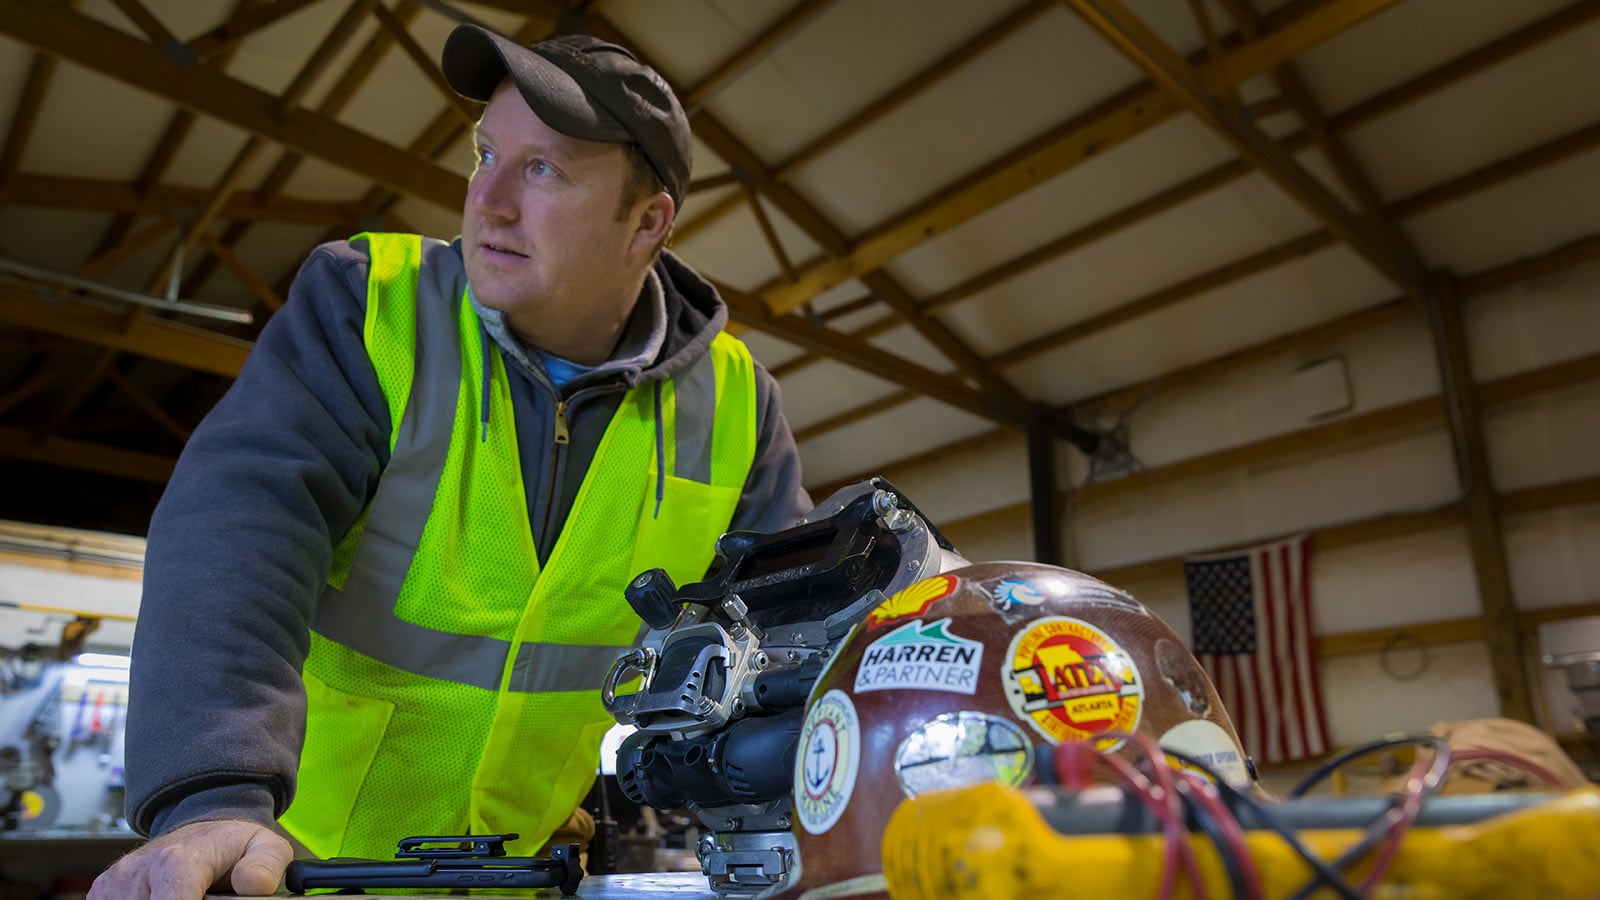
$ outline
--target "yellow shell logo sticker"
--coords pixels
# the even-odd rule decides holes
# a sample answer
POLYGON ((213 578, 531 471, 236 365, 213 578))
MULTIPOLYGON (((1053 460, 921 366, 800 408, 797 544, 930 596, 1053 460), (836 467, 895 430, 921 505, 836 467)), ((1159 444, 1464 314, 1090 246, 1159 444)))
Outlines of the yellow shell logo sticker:
MULTIPOLYGON (((1065 617, 1041 618, 1015 636, 1003 663, 1001 674, 1012 709, 1052 743, 1090 740, 1107 731, 1135 731, 1142 712, 1143 682, 1130 656, 1104 632, 1084 621, 1065 617)), ((1121 740, 1098 740, 1098 749, 1111 749, 1121 744, 1121 740)))
POLYGON ((901 590, 875 608, 867 615, 868 628, 876 628, 900 619, 920 616, 934 603, 950 595, 958 583, 957 577, 948 575, 939 575, 915 583, 901 590))

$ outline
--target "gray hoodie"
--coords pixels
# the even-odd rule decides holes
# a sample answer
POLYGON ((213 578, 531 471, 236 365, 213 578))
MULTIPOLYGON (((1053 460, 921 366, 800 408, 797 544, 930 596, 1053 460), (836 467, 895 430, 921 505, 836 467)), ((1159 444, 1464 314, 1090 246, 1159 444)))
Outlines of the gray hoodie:
MULTIPOLYGON (((331 567, 332 547, 368 503, 388 461, 389 413, 362 339, 368 262, 364 242, 336 242, 315 249, 294 281, 285 305, 265 327, 237 380, 190 439, 150 524, 142 603, 133 647, 126 757, 127 815, 135 830, 154 836, 194 821, 230 818, 271 825, 291 801, 304 733, 305 702, 300 672, 309 648, 308 624, 331 567)), ((726 308, 709 285, 669 253, 657 261, 611 360, 556 389, 532 349, 521 344, 497 314, 478 306, 486 345, 496 346, 507 363, 531 530, 543 562, 565 519, 601 436, 628 387, 668 378, 702 355, 727 320, 726 308), (554 443, 554 409, 558 398, 566 401, 570 444, 554 443)), ((731 529, 768 531, 784 528, 810 509, 793 438, 780 412, 777 382, 757 365, 758 447, 731 529)), ((424 241, 424 265, 461 267, 459 243, 424 241)))

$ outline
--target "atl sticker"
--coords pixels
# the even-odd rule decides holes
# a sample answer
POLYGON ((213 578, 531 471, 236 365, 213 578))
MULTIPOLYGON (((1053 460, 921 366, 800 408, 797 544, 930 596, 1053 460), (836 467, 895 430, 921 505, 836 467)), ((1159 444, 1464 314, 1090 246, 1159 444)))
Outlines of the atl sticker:
POLYGON ((950 595, 958 583, 957 577, 948 575, 939 575, 915 583, 901 590, 882 603, 868 614, 867 623, 869 628, 877 628, 897 620, 922 616, 932 604, 950 595))
MULTIPOLYGON (((1135 731, 1141 715, 1144 689, 1142 679, 1128 654, 1102 631, 1087 622, 1067 617, 1041 618, 1015 636, 1000 670, 1010 704, 1019 717, 1031 722, 1042 735, 1054 743, 1090 740, 1107 731, 1135 731)), ((1121 740, 1095 742, 1101 750, 1120 746, 1121 740)))
POLYGON ((807 713, 800 737, 800 758, 795 766, 794 793, 797 816, 802 826, 811 834, 824 834, 839 820, 850 800, 859 770, 860 752, 860 730, 855 707, 849 696, 840 690, 835 689, 827 692, 807 713))
POLYGON ((855 692, 895 689, 914 689, 952 692, 970 695, 975 693, 983 649, 982 643, 949 633, 950 617, 928 625, 919 620, 907 623, 867 646, 862 658, 855 683, 855 692))

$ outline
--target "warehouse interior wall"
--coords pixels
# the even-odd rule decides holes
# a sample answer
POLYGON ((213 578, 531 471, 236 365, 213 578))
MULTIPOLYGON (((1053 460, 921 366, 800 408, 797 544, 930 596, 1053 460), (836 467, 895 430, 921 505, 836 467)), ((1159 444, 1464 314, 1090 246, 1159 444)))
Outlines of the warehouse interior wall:
MULTIPOLYGON (((1340 357, 1348 369, 1352 407, 1317 424, 1333 424, 1437 400, 1440 372, 1421 310, 1402 318, 1197 379, 1153 386, 1127 417, 1133 453, 1144 470, 1087 486, 1085 456, 1062 449, 1065 544, 1075 565, 1130 590, 1184 636, 1190 615, 1180 567, 1147 564, 1307 532, 1313 534, 1312 588, 1317 636, 1324 638, 1379 629, 1415 629, 1385 653, 1355 653, 1322 660, 1330 724, 1336 743, 1349 744, 1441 720, 1499 715, 1487 653, 1479 640, 1423 644, 1433 624, 1475 617, 1481 612, 1465 531, 1453 523, 1349 542, 1315 540, 1318 533, 1358 523, 1446 511, 1460 496, 1448 426, 1436 404, 1344 439, 1187 474, 1180 464, 1265 442, 1307 426, 1294 386, 1294 373, 1309 360, 1340 357)), ((1600 473, 1600 377, 1600 265, 1590 264, 1506 287, 1465 304, 1473 371, 1484 403, 1484 429, 1496 492, 1507 495, 1554 488, 1555 498, 1501 520, 1513 589, 1519 610, 1593 612, 1600 592, 1600 508, 1593 482, 1600 473), (1547 373, 1548 388, 1483 392, 1481 387, 1547 373)), ((1001 435, 993 442, 889 475, 935 518, 970 559, 1032 559, 1025 446, 1019 435, 1001 435)), ((1531 653, 1539 724, 1559 734, 1574 734, 1576 703, 1560 672, 1539 666, 1536 646, 1531 653)))

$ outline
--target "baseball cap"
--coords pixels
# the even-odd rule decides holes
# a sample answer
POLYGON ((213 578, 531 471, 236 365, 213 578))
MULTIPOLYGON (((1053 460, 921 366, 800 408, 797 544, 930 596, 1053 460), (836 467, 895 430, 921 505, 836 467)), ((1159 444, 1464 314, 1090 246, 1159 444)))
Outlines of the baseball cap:
POLYGON ((441 63, 444 78, 455 91, 467 98, 486 103, 502 79, 510 77, 531 109, 551 128, 570 137, 597 142, 637 144, 672 198, 681 206, 689 181, 692 154, 690 127, 682 106, 662 77, 623 47, 588 35, 571 35, 549 39, 526 47, 480 26, 464 24, 454 29, 445 42, 441 63))

